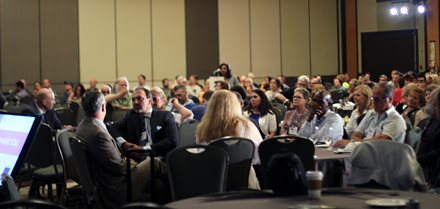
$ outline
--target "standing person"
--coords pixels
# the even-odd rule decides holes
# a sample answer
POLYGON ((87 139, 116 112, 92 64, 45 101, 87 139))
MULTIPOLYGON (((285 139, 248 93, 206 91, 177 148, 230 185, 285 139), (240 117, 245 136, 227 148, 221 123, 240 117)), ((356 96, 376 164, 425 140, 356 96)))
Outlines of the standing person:
POLYGON ((283 120, 280 133, 283 135, 287 134, 292 135, 296 135, 301 128, 302 128, 304 123, 308 117, 309 113, 309 112, 306 107, 307 103, 308 103, 310 98, 310 94, 308 90, 304 88, 296 88, 294 92, 294 95, 292 101, 293 110, 291 110, 287 111, 284 120, 283 120))
POLYGON ((220 75, 223 77, 225 82, 228 82, 230 87, 237 86, 235 85, 240 85, 240 83, 236 76, 232 75, 231 70, 229 65, 225 63, 221 63, 219 67, 220 71, 220 75))
POLYGON ((272 110, 272 106, 265 94, 260 90, 258 89, 253 91, 251 94, 250 104, 247 109, 244 113, 244 115, 255 122, 257 124, 260 126, 258 127, 262 132, 263 136, 267 139, 271 138, 276 135, 277 127, 276 117, 272 110))
MULTIPOLYGON (((138 164, 132 161, 128 162, 116 145, 113 138, 108 131, 103 121, 106 114, 106 104, 104 96, 99 91, 92 91, 87 94, 82 102, 82 106, 86 117, 81 121, 76 130, 77 136, 84 142, 87 153, 87 159, 93 171, 91 174, 96 183, 97 191, 96 196, 97 202, 101 204, 97 207, 108 208, 117 208, 126 203, 127 198, 126 193, 127 183, 126 179, 127 163, 131 163, 131 171, 133 200, 139 201, 144 193, 149 192, 151 179, 150 174, 150 157, 138 164)), ((166 169, 163 162, 156 158, 154 160, 156 179, 166 179, 166 169)), ((137 148, 141 148, 133 144, 125 143, 126 147, 137 148)), ((159 197, 163 195, 161 188, 156 186, 159 197)))
POLYGON ((336 113, 330 110, 330 107, 332 107, 332 100, 329 92, 325 90, 319 90, 313 94, 311 102, 311 107, 310 112, 306 121, 301 129, 299 130, 298 135, 307 138, 315 139, 319 142, 325 142, 325 138, 327 137, 331 138, 332 142, 333 143, 341 139, 343 135, 343 121, 341 117, 336 113))

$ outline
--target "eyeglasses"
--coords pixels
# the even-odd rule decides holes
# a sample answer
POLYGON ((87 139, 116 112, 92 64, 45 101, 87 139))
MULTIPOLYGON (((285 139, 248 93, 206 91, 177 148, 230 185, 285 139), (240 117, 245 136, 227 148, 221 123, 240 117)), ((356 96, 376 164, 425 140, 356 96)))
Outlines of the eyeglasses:
POLYGON ((293 99, 303 99, 303 97, 299 96, 293 96, 293 99))
POLYGON ((379 103, 385 101, 385 99, 388 97, 371 97, 371 100, 374 102, 379 103))
POLYGON ((139 96, 137 97, 133 97, 132 100, 133 102, 137 100, 139 101, 143 101, 146 99, 143 97, 139 96))

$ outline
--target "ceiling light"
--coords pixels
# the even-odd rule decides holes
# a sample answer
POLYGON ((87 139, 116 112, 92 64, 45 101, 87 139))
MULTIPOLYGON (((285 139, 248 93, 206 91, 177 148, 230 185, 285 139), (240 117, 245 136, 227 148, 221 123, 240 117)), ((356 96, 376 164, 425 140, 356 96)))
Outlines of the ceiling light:
POLYGON ((397 8, 393 7, 390 9, 390 14, 393 16, 397 16, 398 15, 398 11, 397 8))

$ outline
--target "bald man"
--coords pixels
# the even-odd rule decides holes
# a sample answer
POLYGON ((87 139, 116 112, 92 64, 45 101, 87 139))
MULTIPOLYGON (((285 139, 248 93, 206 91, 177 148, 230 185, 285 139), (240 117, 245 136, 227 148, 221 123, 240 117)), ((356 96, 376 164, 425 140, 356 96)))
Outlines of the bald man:
POLYGON ((53 109, 55 103, 55 99, 54 94, 50 89, 41 88, 38 92, 36 96, 36 99, 35 104, 29 106, 28 108, 24 109, 22 113, 27 114, 37 115, 41 115, 43 117, 42 122, 47 124, 53 129, 62 129, 63 127, 62 123, 61 122, 58 118, 55 111, 53 109))

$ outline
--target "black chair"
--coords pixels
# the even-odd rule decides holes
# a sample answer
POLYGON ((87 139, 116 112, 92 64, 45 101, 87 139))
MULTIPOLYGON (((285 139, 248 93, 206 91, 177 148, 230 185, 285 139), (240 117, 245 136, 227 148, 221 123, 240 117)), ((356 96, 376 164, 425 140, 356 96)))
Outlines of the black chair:
POLYGON ((21 113, 30 106, 26 105, 28 104, 18 102, 16 103, 7 103, 4 107, 3 109, 8 112, 11 113, 21 113))
POLYGON ((131 203, 121 206, 120 209, 168 209, 170 208, 166 207, 153 203, 145 202, 137 202, 135 203, 131 203))
MULTIPOLYGON (((72 131, 72 129, 62 129, 57 133, 55 138, 58 150, 62 159, 62 163, 64 174, 64 180, 65 184, 70 178, 79 184, 79 176, 76 169, 75 161, 73 157, 72 150, 69 141, 69 137, 73 137, 75 135, 72 131)), ((60 203, 62 203, 66 200, 75 200, 82 199, 81 194, 78 199, 78 194, 82 193, 77 191, 83 189, 79 186, 68 189, 67 188, 66 184, 62 187, 65 189, 61 192, 60 203)))
POLYGON ((223 150, 217 147, 201 145, 193 145, 195 146, 190 146, 178 148, 170 152, 166 160, 170 183, 171 187, 172 199, 177 200, 188 198, 209 193, 214 193, 225 192, 226 188, 226 180, 229 161, 228 154, 223 150))
POLYGON ((29 191, 29 197, 37 198, 41 196, 39 192, 39 188, 48 185, 48 196, 51 201, 53 199, 52 184, 56 184, 58 192, 62 191, 64 183, 64 174, 62 164, 57 162, 57 159, 59 159, 59 154, 54 143, 52 129, 46 124, 42 123, 32 144, 26 157, 26 161, 37 168, 32 175, 32 182, 29 191))
MULTIPOLYGON (((127 162, 130 162, 130 160, 135 153, 140 154, 147 154, 150 158, 150 169, 151 175, 150 192, 151 198, 149 199, 153 202, 156 200, 155 195, 155 172, 154 157, 155 155, 153 150, 149 149, 128 149, 126 152, 125 156, 127 157, 127 162)), ((131 169, 131 165, 130 163, 126 163, 126 168, 127 176, 126 174, 127 184, 127 202, 131 202, 132 200, 132 190, 131 169)))
POLYGON ((22 209, 26 208, 39 209, 67 209, 61 205, 60 205, 53 203, 40 200, 18 200, 16 201, 11 201, 1 202, 0 204, 0 208, 5 209, 18 209, 16 208, 22 209))
POLYGON ((197 125, 201 122, 195 119, 191 119, 184 122, 178 127, 179 135, 177 142, 177 147, 182 147, 190 145, 194 145, 196 144, 196 140, 195 135, 197 125))
POLYGON ((69 137, 69 140, 74 160, 74 164, 78 174, 80 183, 83 189, 84 204, 87 205, 87 208, 93 208, 94 206, 98 207, 100 205, 98 195, 98 191, 94 181, 91 174, 91 169, 87 158, 87 154, 86 145, 81 140, 76 137, 69 137))
POLYGON ((113 120, 111 121, 116 121, 120 120, 124 118, 127 112, 126 110, 114 110, 112 113, 111 119, 113 120))
POLYGON ((252 160, 254 155, 255 147, 254 143, 250 140, 245 138, 237 137, 224 137, 213 141, 208 145, 215 146, 221 148, 228 153, 229 159, 229 163, 227 179, 227 185, 226 189, 229 191, 239 189, 248 188, 249 172, 252 164, 252 160))
POLYGON ((71 110, 69 106, 61 106, 54 109, 57 115, 57 116, 63 125, 67 125, 76 126, 76 113, 75 113, 71 110))
POLYGON ((12 177, 7 174, 2 174, 1 177, 3 191, 3 195, 6 201, 15 201, 20 200, 20 195, 14 181, 12 177))
POLYGON ((314 155, 315 149, 314 145, 312 141, 308 139, 296 136, 290 135, 285 136, 276 136, 269 140, 265 140, 261 142, 258 148, 262 169, 262 179, 260 179, 260 184, 263 189, 269 188, 267 173, 268 163, 272 156, 279 153, 284 153, 291 152, 295 154, 300 158, 305 170, 315 170, 314 155))

